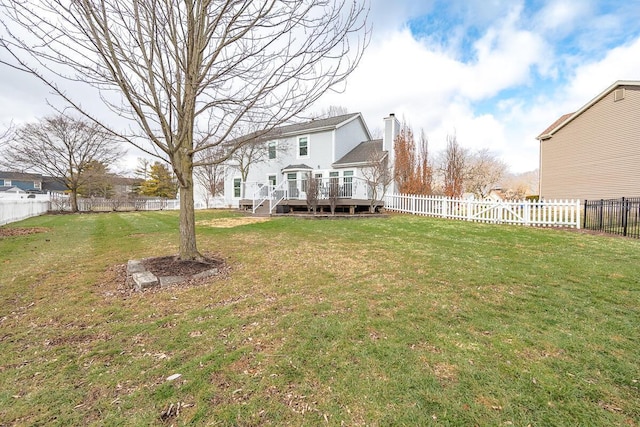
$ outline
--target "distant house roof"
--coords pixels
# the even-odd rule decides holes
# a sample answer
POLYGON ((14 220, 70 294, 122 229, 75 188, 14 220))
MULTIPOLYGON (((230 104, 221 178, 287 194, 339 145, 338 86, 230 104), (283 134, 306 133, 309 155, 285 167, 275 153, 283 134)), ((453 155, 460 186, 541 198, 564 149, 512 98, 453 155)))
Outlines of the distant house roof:
POLYGON ((365 141, 360 143, 340 159, 333 164, 334 167, 347 166, 370 163, 375 153, 383 153, 383 139, 377 139, 379 140, 365 141))
POLYGON ((10 171, 0 171, 0 179, 5 179, 19 181, 42 181, 43 178, 41 174, 30 173, 26 173, 10 171))
POLYGON ((49 191, 52 192, 63 192, 67 190, 67 186, 65 185, 64 180, 60 178, 51 177, 44 176, 42 179, 42 191, 45 192, 49 191))
POLYGON ((0 192, 9 193, 25 193, 25 191, 17 187, 13 186, 0 186, 0 192))
POLYGON ((584 112, 610 93, 621 86, 633 86, 640 87, 640 81, 631 81, 619 80, 613 84, 574 113, 566 114, 562 116, 540 134, 536 139, 540 140, 540 141, 551 138, 553 134, 557 132, 584 112))
POLYGON ((111 182, 115 185, 120 185, 124 186, 128 185, 130 186, 139 184, 144 180, 140 178, 135 178, 119 176, 120 175, 111 174, 110 177, 111 182))

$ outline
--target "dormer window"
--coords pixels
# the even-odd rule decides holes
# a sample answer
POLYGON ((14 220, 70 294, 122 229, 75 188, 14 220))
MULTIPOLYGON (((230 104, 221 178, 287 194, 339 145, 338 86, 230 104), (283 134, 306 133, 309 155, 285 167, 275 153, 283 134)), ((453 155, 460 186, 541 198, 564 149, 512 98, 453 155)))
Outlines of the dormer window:
POLYGON ((309 153, 308 148, 309 150, 308 143, 308 138, 306 137, 300 137, 298 140, 298 151, 299 149, 298 156, 301 157, 307 157, 309 153))

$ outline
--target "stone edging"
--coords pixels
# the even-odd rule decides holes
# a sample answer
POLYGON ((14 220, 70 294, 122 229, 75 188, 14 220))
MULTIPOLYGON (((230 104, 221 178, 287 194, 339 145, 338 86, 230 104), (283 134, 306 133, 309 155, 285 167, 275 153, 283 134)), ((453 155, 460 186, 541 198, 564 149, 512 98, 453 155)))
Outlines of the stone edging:
POLYGON ((159 277, 146 269, 143 264, 143 260, 129 260, 127 264, 127 282, 137 291, 141 291, 150 288, 163 288, 168 286, 177 284, 194 279, 201 279, 217 275, 219 272, 219 268, 214 268, 189 276, 161 276, 159 277))

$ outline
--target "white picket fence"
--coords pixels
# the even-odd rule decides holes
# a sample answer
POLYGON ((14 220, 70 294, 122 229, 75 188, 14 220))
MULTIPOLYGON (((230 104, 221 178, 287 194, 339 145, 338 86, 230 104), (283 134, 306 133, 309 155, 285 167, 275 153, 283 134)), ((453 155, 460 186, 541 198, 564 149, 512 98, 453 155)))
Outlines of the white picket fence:
MULTIPOLYGON (((50 211, 70 211, 70 201, 68 195, 30 195, 28 199, 26 194, 3 194, 0 198, 0 226, 44 214, 50 211)), ((78 204, 80 212, 130 211, 179 210, 179 200, 163 199, 84 199, 80 198, 78 204)), ((196 206, 202 208, 204 206, 196 206)))
POLYGON ((1 198, 0 201, 0 225, 4 225, 13 222, 44 214, 49 210, 49 200, 1 198))
POLYGON ((565 227, 580 228, 581 223, 580 219, 581 207, 580 200, 520 201, 470 200, 436 196, 404 195, 390 194, 385 197, 385 209, 390 211, 478 222, 550 227, 565 227))

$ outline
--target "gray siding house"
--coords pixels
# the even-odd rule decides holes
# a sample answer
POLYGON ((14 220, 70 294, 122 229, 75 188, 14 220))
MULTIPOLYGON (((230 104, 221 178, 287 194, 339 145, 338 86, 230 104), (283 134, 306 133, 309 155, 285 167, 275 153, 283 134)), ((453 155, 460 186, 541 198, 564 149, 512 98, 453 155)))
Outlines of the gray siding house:
POLYGON ((284 126, 276 129, 254 142, 260 145, 265 152, 263 157, 250 167, 246 182, 242 182, 241 173, 234 164, 228 164, 225 176, 224 195, 225 205, 232 207, 248 207, 263 204, 275 195, 284 198, 275 202, 294 206, 296 199, 302 207, 306 198, 307 182, 309 178, 316 179, 320 188, 320 199, 327 195, 322 191, 332 188, 340 188, 340 199, 357 199, 365 202, 370 195, 364 175, 365 169, 371 166, 371 158, 392 160, 393 140, 400 126, 393 113, 384 120, 386 132, 384 139, 374 140, 361 114, 353 113, 344 115, 284 126))
POLYGON ((563 115, 537 137, 540 143, 540 197, 547 199, 603 199, 640 196, 640 81, 617 81, 577 111, 573 113, 563 115))

